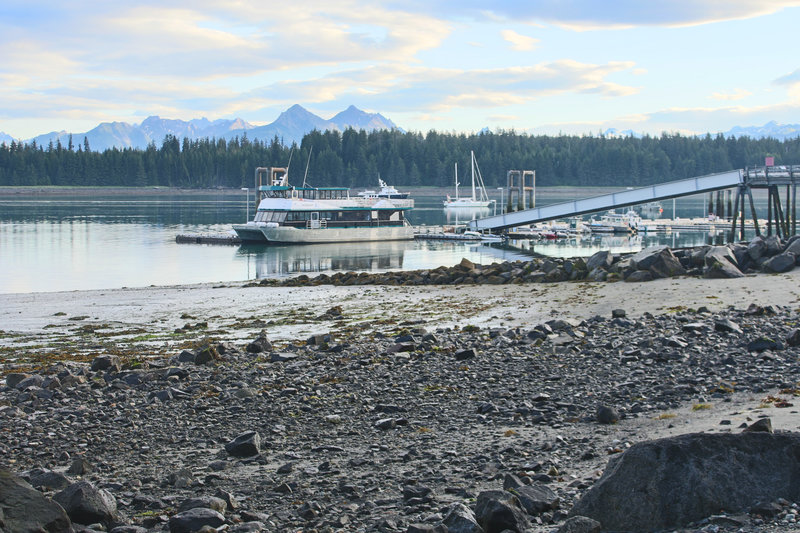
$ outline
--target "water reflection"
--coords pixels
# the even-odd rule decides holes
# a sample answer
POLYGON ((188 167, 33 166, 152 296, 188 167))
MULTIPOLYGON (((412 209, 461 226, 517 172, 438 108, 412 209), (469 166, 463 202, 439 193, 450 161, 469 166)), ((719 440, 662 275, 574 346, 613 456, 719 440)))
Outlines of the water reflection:
POLYGON ((350 243, 299 245, 260 245, 256 244, 242 245, 237 251, 237 256, 246 256, 253 266, 254 270, 248 272, 248 279, 253 276, 257 279, 277 277, 301 273, 317 273, 333 271, 382 271, 403 268, 404 254, 408 245, 400 242, 376 242, 372 243, 350 243))
MULTIPOLYGON (((107 196, 71 195, 67 192, 6 196, 0 196, 0 293, 88 289, 228 281, 291 275, 306 272, 413 270, 456 265, 464 258, 482 264, 530 257, 536 254, 567 257, 589 255, 604 248, 619 253, 663 243, 672 247, 727 243, 724 231, 717 234, 679 232, 664 235, 614 236, 592 236, 550 241, 514 241, 504 246, 458 242, 420 241, 297 246, 237 247, 175 243, 175 236, 180 233, 224 233, 248 218, 242 193, 193 192, 153 196, 131 194, 107 196)), ((415 208, 410 216, 414 224, 435 226, 461 224, 493 214, 495 208, 448 210, 442 209, 443 191, 415 197, 415 208)), ((678 200, 677 212, 681 217, 700 216, 705 210, 703 198, 678 200)), ((549 202, 575 199, 558 189, 543 194, 549 202)), ((766 200, 756 198, 759 212, 766 212, 766 200)), ((576 197, 592 196, 592 191, 573 191, 576 197)), ((665 216, 670 216, 676 204, 667 204, 665 216)))
POLYGON ((491 212, 490 208, 469 208, 459 207, 461 208, 444 209, 445 218, 447 225, 456 225, 465 224, 472 220, 489 216, 491 212))
MULTIPOLYGON (((726 232, 719 230, 709 232, 705 231, 694 232, 690 231, 666 233, 643 233, 631 235, 595 234, 582 234, 574 235, 568 238, 548 240, 511 240, 501 246, 532 255, 541 255, 557 257, 587 257, 599 251, 609 250, 613 253, 635 253, 647 247, 665 245, 673 249, 709 245, 723 245, 728 242, 726 232)), ((747 235, 748 239, 753 236, 747 235)))

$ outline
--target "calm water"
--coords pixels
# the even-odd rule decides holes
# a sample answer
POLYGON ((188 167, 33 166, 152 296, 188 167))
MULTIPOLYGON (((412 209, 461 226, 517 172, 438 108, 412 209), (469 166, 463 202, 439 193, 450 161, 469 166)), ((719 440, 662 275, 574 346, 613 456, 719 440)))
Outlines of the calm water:
MULTIPOLYGON (((243 222, 247 219, 245 193, 227 191, 216 193, 162 193, 147 195, 84 196, 74 193, 0 196, 0 293, 76 290, 243 280, 287 276, 303 272, 410 270, 455 265, 464 257, 481 264, 529 257, 531 252, 555 256, 590 255, 600 249, 632 251, 654 244, 685 246, 722 241, 722 237, 699 233, 624 238, 616 237, 575 239, 550 243, 512 242, 510 246, 428 241, 292 246, 243 246, 177 244, 174 237, 179 233, 228 233, 231 224, 243 222)), ((440 225, 466 222, 464 218, 445 213, 440 202, 449 191, 441 190, 415 194, 416 206, 409 217, 414 224, 440 225)), ((539 205, 605 193, 601 189, 585 192, 539 189, 539 205)), ((678 216, 703 216, 704 199, 697 197, 678 200, 676 207, 678 216)), ((671 216, 672 205, 664 204, 665 216, 671 216)))

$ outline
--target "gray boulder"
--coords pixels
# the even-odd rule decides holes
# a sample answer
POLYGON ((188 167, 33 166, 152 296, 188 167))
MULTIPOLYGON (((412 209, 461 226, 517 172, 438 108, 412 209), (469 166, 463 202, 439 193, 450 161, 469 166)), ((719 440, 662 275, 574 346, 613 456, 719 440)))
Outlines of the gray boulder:
POLYGON ((655 246, 649 247, 633 255, 630 259, 631 266, 637 270, 646 270, 650 272, 653 278, 666 278, 685 274, 686 272, 679 260, 667 246, 655 246))
POLYGON ((784 253, 791 253, 795 255, 796 260, 800 265, 800 238, 795 238, 799 236, 795 236, 787 242, 789 243, 784 250, 784 253))
POLYGON ((267 336, 266 331, 262 330, 258 337, 254 341, 250 343, 246 346, 246 350, 248 353, 255 354, 259 353, 268 352, 272 350, 273 346, 271 342, 267 336))
POLYGON ((73 531, 70 519, 62 507, 45 496, 19 477, 7 470, 0 468, 0 529, 9 532, 24 532, 69 533, 73 531))
POLYGON ((613 408, 605 405, 601 405, 597 407, 596 415, 596 419, 599 423, 604 424, 616 424, 619 420, 619 413, 613 408))
POLYGON ((19 383, 32 376, 30 374, 22 373, 10 373, 6 375, 6 385, 11 388, 16 388, 19 383))
POLYGON ((550 510, 557 509, 560 503, 560 499, 556 493, 546 485, 539 483, 535 483, 529 486, 523 486, 516 488, 512 491, 518 498, 522 506, 529 515, 537 515, 550 510))
POLYGON ((206 508, 193 508, 170 517, 169 522, 170 533, 193 533, 198 531, 207 526, 214 528, 222 526, 225 522, 224 516, 215 510, 206 508))
POLYGON ((484 533, 482 528, 478 525, 473 511, 463 504, 459 502, 451 504, 442 522, 447 528, 448 533, 484 533))
POLYGON ((590 518, 582 516, 573 516, 566 520, 562 526, 558 529, 558 533, 600 533, 602 528, 600 523, 590 518))
POLYGON ((743 277, 744 275, 739 269, 734 254, 728 247, 722 246, 715 246, 708 249, 704 259, 705 265, 703 274, 705 278, 717 279, 734 278, 743 277))
POLYGON ((30 473, 30 484, 38 490, 62 490, 69 486, 71 482, 64 474, 50 470, 38 470, 30 473))
POLYGON ((197 508, 205 508, 214 510, 221 513, 224 513, 226 509, 226 502, 221 498, 210 496, 201 496, 194 498, 182 501, 178 508, 178 513, 197 508))
POLYGON ((764 241, 766 246, 765 255, 769 257, 779 254, 783 251, 783 244, 780 238, 776 235, 767 236, 764 241))
POLYGON ((485 533, 500 533, 507 530, 520 533, 524 532, 530 525, 525 511, 522 507, 518 498, 509 492, 502 490, 490 490, 482 492, 478 495, 475 509, 476 520, 485 533))
POLYGON ((769 273, 781 273, 788 272, 794 269, 796 262, 795 254, 790 252, 786 252, 774 256, 766 260, 762 265, 762 271, 769 273))
POLYGON ((800 329, 794 328, 788 335, 786 341, 789 346, 794 347, 800 346, 800 329))
POLYGON ((652 273, 648 270, 636 270, 629 274, 625 279, 626 282, 639 282, 652 281, 653 277, 652 273))
POLYGON ((613 256, 609 250, 596 252, 588 259, 586 263, 586 269, 591 272, 595 269, 599 268, 604 269, 608 269, 612 265, 613 261, 613 256))
POLYGON ((765 255, 767 248, 764 238, 761 236, 757 236, 752 239, 748 245, 747 252, 752 261, 757 262, 765 255))
POLYGON ((218 352, 215 346, 209 344, 199 348, 195 354, 194 363, 198 365, 202 365, 209 364, 222 359, 218 352))
POLYGON ((81 524, 87 525, 97 523, 109 524, 116 518, 117 510, 116 500, 108 491, 95 488, 89 481, 79 481, 71 485, 54 496, 53 500, 62 506, 72 521, 81 524))
POLYGON ((636 444, 625 452, 611 459, 602 477, 574 506, 570 515, 590 517, 600 522, 604 530, 625 531, 645 531, 677 528, 723 511, 736 513, 749 510, 758 502, 770 502, 781 498, 796 502, 800 495, 800 446, 800 433, 761 433, 734 434, 689 434, 636 444))
POLYGON ((90 370, 95 372, 100 371, 111 370, 119 372, 121 365, 119 357, 112 355, 102 355, 94 358, 91 363, 90 370))
POLYGON ((251 431, 240 434, 231 441, 225 444, 225 449, 228 454, 238 457, 251 457, 259 454, 261 441, 260 436, 257 432, 251 431))

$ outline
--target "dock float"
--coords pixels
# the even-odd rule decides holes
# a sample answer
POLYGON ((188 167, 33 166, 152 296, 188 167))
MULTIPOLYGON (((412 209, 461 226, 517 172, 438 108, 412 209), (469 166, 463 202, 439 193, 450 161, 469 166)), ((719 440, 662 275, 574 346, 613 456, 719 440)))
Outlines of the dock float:
POLYGON ((176 237, 176 243, 207 244, 238 245, 242 243, 242 241, 237 235, 225 234, 178 234, 176 237))
POLYGON ((419 234, 415 234, 414 238, 420 240, 435 240, 458 241, 480 241, 481 237, 478 235, 447 233, 423 233, 419 234))

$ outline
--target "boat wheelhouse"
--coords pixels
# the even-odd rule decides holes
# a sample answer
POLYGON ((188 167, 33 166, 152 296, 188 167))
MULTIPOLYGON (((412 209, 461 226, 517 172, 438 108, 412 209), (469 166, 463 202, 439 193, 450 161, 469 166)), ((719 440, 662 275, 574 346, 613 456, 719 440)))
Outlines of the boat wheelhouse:
POLYGON ((372 198, 405 199, 409 197, 410 193, 398 191, 394 186, 389 185, 381 179, 378 178, 380 189, 379 191, 367 190, 357 193, 361 197, 372 198))
POLYGON ((255 172, 260 201, 254 219, 246 225, 235 225, 234 229, 243 240, 280 243, 358 242, 413 239, 413 230, 406 218, 405 213, 414 207, 414 200, 356 196, 351 198, 347 187, 296 187, 289 185, 285 168, 259 168, 255 172), (269 177, 266 186, 260 182, 266 173, 269 177))

